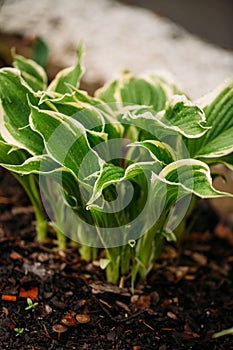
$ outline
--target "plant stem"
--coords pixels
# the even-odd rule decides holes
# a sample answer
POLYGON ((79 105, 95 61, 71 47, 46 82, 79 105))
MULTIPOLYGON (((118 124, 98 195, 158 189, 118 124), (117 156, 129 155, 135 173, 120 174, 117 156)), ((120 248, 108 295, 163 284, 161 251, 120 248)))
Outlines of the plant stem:
POLYGON ((83 260, 88 261, 92 261, 96 259, 98 255, 98 248, 89 246, 84 244, 82 244, 79 250, 80 255, 83 260))
POLYGON ((161 251, 163 247, 164 241, 164 237, 160 233, 165 225, 167 216, 165 212, 164 212, 154 225, 144 236, 139 239, 137 246, 136 255, 136 259, 138 262, 138 273, 140 274, 141 278, 145 280, 147 275, 150 270, 152 266, 152 261, 157 258, 161 251))
POLYGON ((133 248, 127 243, 127 244, 122 246, 121 249, 121 274, 124 275, 128 274, 130 270, 131 250, 132 252, 133 248))
POLYGON ((185 237, 190 231, 192 228, 194 221, 194 218, 186 229, 186 224, 187 220, 191 215, 197 203, 198 199, 198 197, 194 195, 193 194, 187 211, 184 217, 180 223, 175 229, 174 232, 176 236, 177 240, 177 244, 179 245, 184 241, 185 237))
POLYGON ((107 267, 106 270, 106 275, 107 281, 111 283, 116 284, 119 279, 119 275, 120 271, 119 272, 120 264, 120 254, 119 247, 113 247, 115 248, 106 249, 106 258, 110 260, 110 262, 107 267))
POLYGON ((30 175, 24 176, 22 177, 17 174, 12 173, 14 174, 12 175, 17 179, 24 189, 28 196, 34 208, 35 215, 36 219, 36 224, 37 238, 39 242, 41 242, 46 238, 47 234, 47 229, 48 223, 46 219, 45 218, 43 209, 39 193, 37 188, 35 176, 34 175, 30 175))

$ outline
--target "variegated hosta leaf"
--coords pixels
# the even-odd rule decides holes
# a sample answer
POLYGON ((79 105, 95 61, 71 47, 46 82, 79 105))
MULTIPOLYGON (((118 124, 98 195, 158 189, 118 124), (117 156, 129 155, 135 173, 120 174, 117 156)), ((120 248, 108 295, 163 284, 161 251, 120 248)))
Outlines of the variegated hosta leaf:
POLYGON ((71 116, 79 111, 83 109, 84 108, 75 102, 73 97, 72 94, 68 94, 68 93, 63 95, 59 93, 52 91, 45 91, 40 95, 40 100, 38 104, 39 108, 45 110, 52 110, 58 112, 59 112, 68 116, 71 116))
POLYGON ((221 163, 221 158, 233 152, 233 80, 230 80, 222 85, 210 94, 205 96, 197 102, 204 109, 207 121, 206 125, 212 127, 207 133, 197 140, 188 140, 188 147, 192 157, 198 158, 207 161, 211 159, 221 163))
POLYGON ((30 108, 28 104, 27 96, 30 95, 31 100, 35 101, 33 94, 26 86, 23 81, 18 70, 11 68, 4 68, 0 70, 0 132, 3 138, 8 142, 26 150, 33 155, 42 153, 44 148, 42 140, 40 136, 30 128, 29 123, 30 108))
POLYGON ((72 92, 62 95, 51 91, 47 91, 42 95, 38 106, 42 109, 51 109, 71 117, 83 124, 86 129, 92 130, 100 132, 106 132, 109 139, 123 136, 123 127, 117 120, 116 116, 115 116, 111 106, 97 99, 90 96, 84 91, 79 90, 69 85, 67 85, 71 90, 72 92))
POLYGON ((217 190, 213 188, 212 184, 212 180, 209 167, 204 163, 198 160, 192 159, 183 159, 172 163, 168 165, 161 171, 159 175, 155 174, 153 176, 167 185, 167 199, 169 206, 173 205, 180 199, 187 194, 193 194, 201 198, 209 198, 225 196, 229 196, 231 195, 217 190))
POLYGON ((139 184, 142 189, 146 191, 146 187, 149 185, 144 181, 146 181, 145 177, 153 171, 158 173, 161 168, 157 161, 153 161, 149 162, 141 162, 132 164, 126 169, 116 166, 112 164, 104 163, 99 173, 97 174, 95 183, 93 189, 92 195, 87 204, 89 207, 101 196, 104 189, 113 184, 116 185, 121 182, 129 180, 139 184))
MULTIPOLYGON (((80 192, 80 185, 69 169, 62 167, 47 155, 42 155, 31 157, 25 160, 25 156, 24 151, 18 149, 14 150, 10 150, 10 145, 4 144, 4 142, 0 141, 0 165, 12 172, 18 174, 22 176, 26 176, 32 174, 43 176, 45 176, 49 179, 55 180, 63 189, 66 199, 68 203, 74 210, 79 211, 83 211, 85 208, 85 202, 80 192), (9 157, 6 155, 9 154, 9 157)), ((41 178, 40 185, 43 190, 43 182, 41 178)))
MULTIPOLYGON (((114 103, 106 103, 100 99, 89 96, 88 94, 71 86, 71 90, 75 92, 73 96, 76 102, 82 105, 84 108, 92 110, 99 114, 104 121, 103 123, 105 127, 105 132, 109 134, 109 139, 118 137, 122 137, 124 133, 124 127, 119 123, 117 117, 119 113, 114 110, 118 110, 119 106, 114 103)), ((93 130, 93 125, 92 128, 93 130)))
POLYGON ((15 165, 20 164, 26 160, 24 159, 27 159, 29 155, 25 150, 19 149, 19 148, 8 143, 0 139, 0 165, 4 167, 4 164, 15 165))
POLYGON ((68 85, 69 84, 75 86, 73 87, 78 87, 82 75, 84 71, 84 70, 81 64, 82 51, 82 47, 80 46, 78 50, 78 59, 76 65, 62 70, 59 72, 49 86, 48 89, 49 90, 57 92, 64 94, 71 91, 68 85))
POLYGON ((77 91, 69 94, 67 92, 66 94, 57 96, 56 92, 56 97, 50 96, 51 92, 45 93, 40 100, 39 107, 41 109, 49 109, 48 107, 54 111, 61 113, 67 117, 71 117, 81 123, 86 129, 93 130, 100 132, 104 131, 105 124, 105 120, 101 112, 98 108, 78 100, 77 95, 80 96, 77 89, 77 91))
POLYGON ((85 108, 87 107, 81 101, 77 101, 76 97, 75 96, 75 92, 71 92, 63 94, 57 93, 59 92, 52 91, 48 90, 50 91, 45 91, 41 96, 38 106, 42 109, 49 109, 68 115, 66 116, 71 116, 76 113, 85 108))
POLYGON ((137 77, 133 76, 130 72, 124 72, 121 78, 110 83, 106 85, 100 89, 96 92, 96 96, 106 102, 121 102, 125 104, 140 105, 151 107, 153 110, 158 111, 164 109, 166 102, 168 98, 175 94, 180 93, 180 90, 176 87, 174 83, 168 81, 160 76, 152 75, 144 77, 137 77))
POLYGON ((100 169, 100 164, 102 161, 96 152, 92 150, 88 142, 87 137, 86 130, 82 124, 72 118, 70 118, 60 113, 50 111, 42 110, 35 106, 31 105, 31 109, 30 122, 31 128, 39 133, 43 139, 46 151, 55 161, 71 170, 76 177, 81 181, 92 173, 94 173, 100 169))
MULTIPOLYGON (((60 168, 60 166, 49 157, 46 155, 42 155, 38 156, 30 157, 20 164, 15 164, 11 163, 7 164, 6 162, 0 164, 9 170, 20 174, 21 175, 28 175, 32 173, 37 174, 47 174, 56 170, 60 168)), ((1 146, 1 141, 0 143, 0 148, 1 146)))
POLYGON ((41 90, 45 90, 47 87, 47 77, 45 72, 43 68, 34 61, 30 59, 27 59, 19 55, 14 55, 14 60, 13 64, 15 68, 16 68, 20 71, 23 78, 31 88, 35 91, 41 90))
POLYGON ((166 124, 170 123, 170 124, 176 131, 181 133, 184 136, 190 138, 198 138, 206 133, 210 129, 205 125, 206 121, 205 115, 202 109, 188 100, 184 95, 175 95, 167 102, 165 110, 160 112, 159 115, 160 120, 166 124))
POLYGON ((106 188, 112 184, 115 184, 120 181, 124 178, 124 169, 120 167, 115 166, 112 164, 105 163, 107 164, 103 164, 97 179, 94 184, 92 197, 88 200, 87 206, 88 206, 92 203, 98 198, 102 195, 102 191, 106 188))
POLYGON ((220 158, 215 158, 207 159, 207 163, 208 162, 211 164, 221 163, 228 167, 229 169, 233 170, 233 152, 229 154, 227 154, 227 155, 220 158))
POLYGON ((175 96, 166 104, 166 109, 155 114, 150 111, 145 112, 141 114, 139 113, 133 113, 129 112, 122 116, 122 123, 128 123, 141 129, 143 134, 144 132, 147 138, 149 133, 157 139, 164 140, 175 135, 179 134, 187 138, 198 138, 206 133, 209 129, 204 126, 205 119, 203 111, 199 107, 194 105, 183 96, 175 96))
MULTIPOLYGON (((137 182, 142 185, 138 179, 136 179, 146 175, 141 190, 148 188, 148 198, 145 200, 150 202, 149 206, 153 212, 153 206, 160 213, 163 209, 163 205, 166 201, 166 210, 168 210, 172 207, 182 198, 190 194, 194 194, 199 197, 204 198, 208 198, 225 196, 229 194, 217 190, 213 188, 209 167, 203 162, 193 159, 184 159, 171 163, 162 169, 160 172, 161 168, 158 162, 136 163, 129 166, 125 171, 121 168, 110 165, 104 165, 99 175, 93 188, 92 196, 87 204, 89 208, 98 208, 97 204, 93 203, 103 194, 103 190, 112 184, 116 185, 126 180, 137 182)), ((131 205, 131 210, 135 207, 131 205)), ((146 204, 144 200, 143 205, 146 204)))
POLYGON ((159 141, 153 140, 145 140, 147 141, 135 142, 130 144, 127 146, 134 147, 141 147, 149 151, 150 154, 152 158, 153 159, 160 162, 161 165, 164 166, 172 162, 176 159, 176 157, 172 149, 169 145, 159 141))

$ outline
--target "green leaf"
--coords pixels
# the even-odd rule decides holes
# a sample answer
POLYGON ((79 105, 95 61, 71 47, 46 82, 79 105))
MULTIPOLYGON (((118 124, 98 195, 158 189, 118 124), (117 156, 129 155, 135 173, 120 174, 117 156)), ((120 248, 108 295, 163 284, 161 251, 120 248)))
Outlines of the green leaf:
POLYGON ((70 92, 70 87, 66 84, 70 84, 74 86, 74 87, 78 87, 79 85, 80 79, 83 73, 83 68, 81 64, 81 59, 83 51, 82 46, 80 46, 77 53, 78 59, 76 65, 68 68, 66 68, 59 72, 49 86, 48 89, 49 90, 61 93, 62 94, 66 94, 64 93, 70 92))
POLYGON ((210 198, 226 196, 232 196, 228 193, 222 192, 217 190, 213 188, 211 176, 209 167, 204 163, 198 160, 192 159, 183 159, 174 162, 168 165, 161 171, 159 175, 155 174, 153 176, 168 185, 168 200, 175 203, 186 194, 194 194, 201 198, 210 198), (177 190, 181 193, 175 192, 176 188, 174 187, 179 187, 177 190), (179 195, 176 197, 177 193, 179 195))
MULTIPOLYGON (((0 165, 13 172, 15 172, 21 175, 28 175, 32 173, 37 174, 48 174, 54 172, 55 170, 59 170, 60 172, 61 167, 49 157, 45 155, 41 155, 39 156, 35 156, 27 159, 23 162, 21 164, 17 164, 2 162, 2 160, 0 165)), ((0 144, 0 150, 2 149, 1 145, 1 141, 0 144)))
POLYGON ((145 181, 145 176, 150 177, 151 172, 158 172, 161 168, 158 162, 154 161, 150 162, 140 162, 129 165, 126 169, 116 166, 112 164, 104 163, 101 168, 100 172, 96 174, 96 179, 94 184, 93 189, 92 195, 87 204, 89 208, 102 194, 103 190, 111 185, 117 185, 117 184, 127 180, 132 181, 138 184, 142 187, 143 190, 146 194, 146 189, 147 185, 145 181))
POLYGON ((108 83, 103 87, 99 89, 95 92, 95 96, 107 103, 117 102, 117 97, 115 97, 115 94, 116 92, 119 88, 119 83, 116 79, 114 82, 108 83))
POLYGON ((166 239, 167 241, 172 242, 172 241, 176 242, 176 240, 177 240, 175 235, 174 232, 167 228, 168 229, 164 229, 162 232, 162 234, 166 239))
POLYGON ((198 138, 206 133, 209 129, 202 125, 205 121, 204 113, 200 108, 194 105, 183 96, 179 96, 175 95, 166 105, 166 109, 155 114, 151 110, 141 113, 138 110, 135 114, 131 111, 122 116, 122 123, 125 122, 140 128, 147 138, 149 133, 151 136, 160 140, 165 140, 179 134, 187 138, 198 138))
POLYGON ((2 140, 0 140, 0 162, 3 167, 5 162, 5 164, 10 164, 15 165, 19 164, 25 161, 26 158, 27 160, 28 155, 29 154, 25 151, 16 147, 16 146, 11 145, 2 140))
POLYGON ((215 159, 215 161, 221 162, 221 159, 227 155, 233 152, 233 137, 232 139, 233 131, 233 81, 230 80, 219 87, 210 94, 205 96, 197 102, 204 109, 206 117, 206 125, 212 128, 199 139, 194 141, 190 140, 188 142, 188 148, 192 157, 203 159, 206 161, 215 159))
MULTIPOLYGON (((27 182, 26 177, 29 175, 34 174, 42 176, 46 176, 47 178, 55 180, 63 189, 67 201, 72 208, 79 211, 81 207, 85 208, 85 203, 80 193, 79 184, 77 180, 73 175, 71 171, 65 167, 62 167, 47 155, 34 156, 25 160, 24 154, 21 153, 21 150, 13 150, 10 154, 8 159, 7 156, 7 150, 11 150, 11 146, 7 145, 0 141, 0 165, 12 172, 21 175, 27 182)), ((43 189, 43 182, 41 178, 40 185, 43 189)))
POLYGON ((145 140, 147 141, 135 142, 130 144, 127 146, 134 147, 142 147, 148 150, 150 153, 153 159, 159 161, 163 166, 168 164, 174 161, 175 160, 175 156, 171 147, 163 142, 158 141, 154 140, 145 140))
POLYGON ((50 157, 61 165, 71 170, 73 174, 79 181, 83 181, 87 177, 100 169, 100 164, 102 161, 96 152, 92 150, 88 142, 86 130, 82 124, 72 118, 70 118, 60 113, 44 110, 40 110, 38 107, 31 105, 30 124, 33 130, 35 130, 40 134, 44 141, 45 148, 50 157))
POLYGON ((124 178, 124 169, 119 167, 115 166, 112 164, 105 163, 103 165, 93 188, 93 193, 87 204, 87 206, 91 206, 89 205, 96 201, 96 199, 100 197, 104 189, 112 184, 115 184, 124 178))
POLYGON ((220 158, 215 159, 211 159, 211 163, 212 162, 216 164, 217 162, 226 165, 229 169, 233 170, 233 153, 231 153, 227 155, 222 157, 219 159, 220 158))
POLYGON ((103 270, 105 270, 111 261, 110 259, 105 259, 101 258, 99 262, 100 262, 100 268, 103 270))
POLYGON ((32 93, 25 85, 20 76, 19 71, 13 68, 4 68, 0 70, 0 97, 1 101, 0 110, 0 131, 3 138, 9 143, 26 150, 33 155, 43 153, 43 148, 44 148, 42 140, 40 136, 30 128, 29 123, 30 108, 28 104, 27 96, 30 95, 30 98, 34 101, 35 99, 32 93))
POLYGON ((231 328, 223 330, 219 332, 217 332, 213 334, 213 338, 217 338, 228 335, 233 335, 233 327, 231 327, 231 328))
POLYGON ((170 127, 180 133, 184 136, 190 138, 198 138, 206 133, 210 129, 205 125, 206 119, 203 110, 196 105, 191 102, 183 95, 182 96, 178 95, 175 95, 167 102, 165 110, 159 113, 160 121, 167 125, 170 123, 170 127))
POLYGON ((33 47, 32 61, 33 60, 45 69, 46 69, 48 60, 49 53, 49 49, 47 44, 46 43, 41 37, 37 37, 33 47))
POLYGON ((30 87, 35 91, 41 90, 45 90, 47 87, 47 77, 45 72, 43 68, 38 64, 34 61, 30 59, 27 59, 19 55, 14 54, 13 57, 14 58, 13 65, 16 68, 20 71, 23 78, 30 87))
POLYGON ((175 94, 180 93, 179 87, 176 87, 174 83, 169 81, 162 77, 154 75, 138 77, 133 76, 133 74, 128 71, 124 71, 120 79, 107 84, 96 92, 96 96, 106 102, 121 102, 125 105, 138 105, 149 106, 155 111, 159 111, 164 109, 166 102, 168 98, 175 94))

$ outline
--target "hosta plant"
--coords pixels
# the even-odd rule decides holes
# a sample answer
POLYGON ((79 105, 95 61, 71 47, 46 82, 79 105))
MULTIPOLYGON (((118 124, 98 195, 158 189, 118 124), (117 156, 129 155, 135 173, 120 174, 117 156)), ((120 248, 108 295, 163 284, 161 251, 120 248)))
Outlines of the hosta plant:
POLYGON ((207 96, 193 102, 173 83, 155 74, 138 77, 127 71, 123 73, 120 79, 112 81, 96 92, 94 98, 78 88, 83 71, 80 48, 76 65, 61 71, 48 86, 44 69, 34 61, 15 55, 13 68, 0 69, 0 164, 14 174, 28 194, 35 209, 38 237, 41 242, 46 237, 48 224, 54 226, 60 247, 65 247, 67 238, 79 244, 82 258, 89 260, 100 257, 100 265, 106 272, 108 281, 116 283, 121 276, 130 274, 133 283, 137 275, 145 279, 166 240, 176 240, 176 228, 181 226, 194 197, 207 198, 231 195, 217 190, 212 186, 210 165, 220 163, 233 168, 233 81, 228 81, 207 96), (45 210, 50 220, 45 219, 45 210))

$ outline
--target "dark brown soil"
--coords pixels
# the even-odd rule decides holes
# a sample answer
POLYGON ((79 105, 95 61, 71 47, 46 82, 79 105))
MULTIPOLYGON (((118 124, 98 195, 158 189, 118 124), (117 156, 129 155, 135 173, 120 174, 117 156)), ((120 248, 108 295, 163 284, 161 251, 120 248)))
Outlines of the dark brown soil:
POLYGON ((213 339, 213 334, 233 326, 233 301, 232 266, 233 260, 232 231, 217 218, 206 203, 199 205, 198 220, 192 232, 180 250, 168 245, 148 279, 147 284, 137 283, 134 296, 131 292, 126 280, 124 289, 105 284, 103 273, 91 264, 86 264, 79 260, 77 248, 71 246, 65 251, 56 251, 52 236, 43 246, 36 243, 33 211, 23 191, 11 175, 0 168, 0 349, 34 349, 55 350, 88 349, 93 350, 108 349, 131 350, 154 349, 164 350, 173 349, 233 349, 233 339, 231 335, 213 339), (72 320, 74 324, 61 334, 54 331, 57 324, 62 324, 63 318, 72 320), (33 303, 38 302, 34 309, 24 310, 28 305, 26 296, 31 296, 33 303), (22 333, 17 335, 16 328, 23 328, 22 333), (1 300, 10 296, 14 301, 1 300), (74 320, 79 313, 79 322, 74 320), (86 322, 80 324, 80 319, 86 322))

